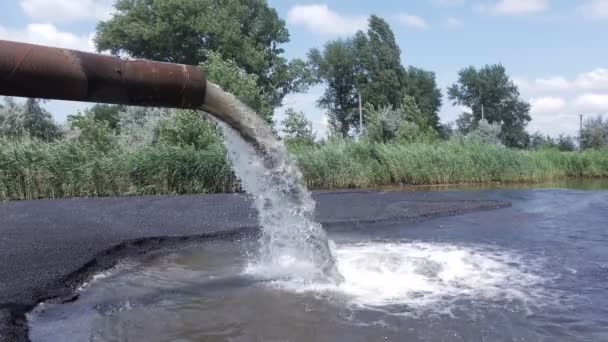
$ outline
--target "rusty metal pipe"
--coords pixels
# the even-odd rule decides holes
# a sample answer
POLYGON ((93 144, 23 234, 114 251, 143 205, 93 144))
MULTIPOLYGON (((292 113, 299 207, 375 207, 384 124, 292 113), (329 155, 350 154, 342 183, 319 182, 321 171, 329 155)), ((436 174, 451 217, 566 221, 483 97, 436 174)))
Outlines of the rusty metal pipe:
POLYGON ((95 102, 142 106, 185 108, 199 109, 205 103, 206 78, 200 67, 143 60, 125 60, 113 56, 0 40, 0 95, 91 102, 95 102))

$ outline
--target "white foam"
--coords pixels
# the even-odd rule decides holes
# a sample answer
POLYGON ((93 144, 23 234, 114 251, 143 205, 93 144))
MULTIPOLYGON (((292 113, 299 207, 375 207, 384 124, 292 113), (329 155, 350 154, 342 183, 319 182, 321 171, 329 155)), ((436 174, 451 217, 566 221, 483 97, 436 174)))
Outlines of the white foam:
MULTIPOLYGON (((537 300, 541 285, 545 280, 531 261, 525 260, 516 253, 485 246, 461 246, 452 244, 409 242, 369 242, 336 246, 335 253, 338 269, 345 281, 338 285, 309 282, 302 282, 297 279, 280 279, 271 282, 272 286, 295 292, 310 292, 345 295, 351 303, 364 306, 382 306, 400 304, 415 308, 436 307, 440 304, 465 299, 478 299, 502 301, 518 300, 528 303, 537 300)), ((268 279, 274 277, 271 264, 263 268, 256 265, 250 265, 245 272, 268 279)))

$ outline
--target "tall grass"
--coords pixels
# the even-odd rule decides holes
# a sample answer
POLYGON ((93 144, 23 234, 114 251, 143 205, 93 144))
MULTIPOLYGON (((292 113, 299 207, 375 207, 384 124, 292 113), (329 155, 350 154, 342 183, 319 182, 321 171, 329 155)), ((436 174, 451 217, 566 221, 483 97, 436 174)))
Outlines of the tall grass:
POLYGON ((211 193, 233 191, 236 183, 229 165, 224 158, 225 152, 221 145, 215 145, 204 151, 188 148, 164 146, 160 145, 147 147, 132 151, 117 150, 103 153, 77 142, 42 143, 34 141, 0 142, 0 200, 93 196, 160 194, 211 193))
MULTIPOLYGON (((202 150, 188 147, 168 146, 160 144, 132 149, 116 148, 105 153, 96 150, 90 146, 76 141, 65 141, 46 143, 28 140, 8 142, 0 140, 0 200, 93 196, 205 193, 230 192, 238 189, 238 184, 225 157, 225 149, 219 144, 212 144, 202 150)), ((535 182, 572 177, 608 177, 608 150, 587 150, 583 152, 560 152, 556 150, 515 150, 493 145, 455 140, 435 143, 387 144, 367 142, 335 141, 319 145, 291 145, 291 150, 301 167, 310 188, 325 189, 364 187, 397 184, 441 184, 499 182, 535 182)))
POLYGON ((387 144, 339 141, 319 146, 301 146, 294 150, 310 188, 334 188, 365 187, 396 184, 420 185, 495 182, 535 182, 572 177, 608 177, 608 150, 587 150, 583 152, 560 152, 556 150, 516 150, 488 144, 483 144, 467 141, 452 140, 438 143, 387 144))

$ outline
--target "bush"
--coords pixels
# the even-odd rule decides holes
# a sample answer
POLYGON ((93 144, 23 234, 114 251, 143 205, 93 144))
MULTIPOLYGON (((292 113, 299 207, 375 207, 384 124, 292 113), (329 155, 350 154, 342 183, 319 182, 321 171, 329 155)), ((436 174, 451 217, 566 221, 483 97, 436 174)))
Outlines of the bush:
POLYGON ((439 136, 429 121, 429 118, 421 112, 413 98, 405 95, 400 106, 395 108, 389 107, 382 107, 377 109, 368 106, 366 109, 367 122, 366 127, 366 137, 370 140, 376 142, 388 142, 395 140, 402 142, 427 141, 428 142, 438 139, 439 136))
POLYGON ((220 135, 215 123, 204 117, 202 112, 187 110, 178 110, 171 117, 163 119, 159 122, 157 136, 158 142, 169 146, 184 147, 190 147, 196 150, 203 150, 208 148, 212 145, 221 144, 220 135))
POLYGON ((114 132, 110 127, 110 124, 106 121, 96 120, 94 116, 90 114, 80 114, 82 115, 68 116, 68 123, 71 129, 77 132, 76 138, 82 143, 102 152, 106 153, 115 147, 116 139, 114 132))
POLYGON ((466 136, 466 138, 471 140, 476 143, 489 144, 503 146, 500 138, 501 128, 500 124, 496 123, 489 123, 487 120, 483 119, 478 122, 478 123, 475 129, 469 132, 466 136))
POLYGON ((591 118, 585 121, 583 129, 581 133, 581 147, 585 149, 590 148, 601 148, 608 147, 608 121, 604 120, 602 116, 597 116, 599 117, 591 118))

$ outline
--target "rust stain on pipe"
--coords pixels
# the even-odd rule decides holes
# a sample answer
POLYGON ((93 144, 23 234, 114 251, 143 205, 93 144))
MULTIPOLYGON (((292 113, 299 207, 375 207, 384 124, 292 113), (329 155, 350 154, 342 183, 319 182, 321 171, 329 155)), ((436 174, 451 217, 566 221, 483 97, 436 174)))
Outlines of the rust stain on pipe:
POLYGON ((206 87, 206 77, 199 67, 143 60, 124 60, 113 56, 0 40, 0 95, 91 102, 97 102, 130 105, 184 108, 200 108, 204 103, 206 87))

